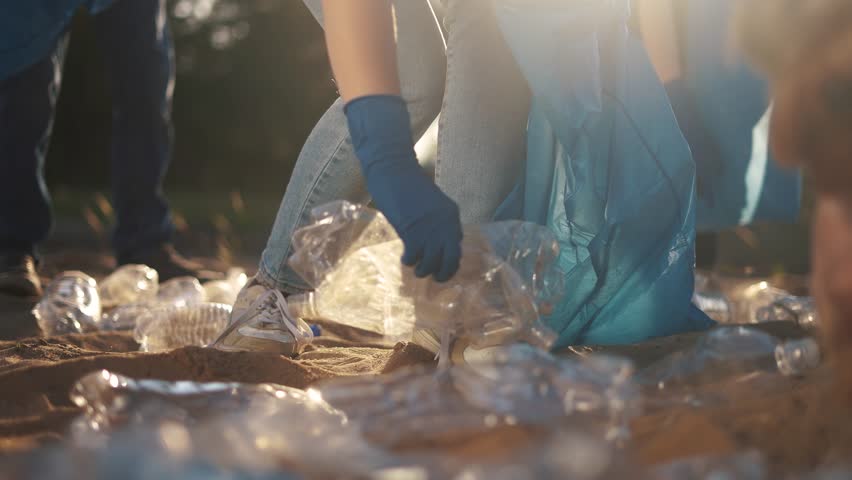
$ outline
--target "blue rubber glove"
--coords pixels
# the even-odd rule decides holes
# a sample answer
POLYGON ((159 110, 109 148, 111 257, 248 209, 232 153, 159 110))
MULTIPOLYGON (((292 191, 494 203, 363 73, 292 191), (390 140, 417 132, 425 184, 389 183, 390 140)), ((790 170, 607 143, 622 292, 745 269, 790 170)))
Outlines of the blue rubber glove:
POLYGON ((391 95, 364 96, 350 101, 344 108, 355 152, 360 161, 368 189, 376 206, 385 216, 401 238, 405 247, 402 263, 415 267, 415 274, 421 278, 431 275, 440 282, 450 279, 458 269, 461 256, 462 229, 457 205, 439 189, 418 164, 414 150, 409 116, 404 102, 400 97, 391 95))

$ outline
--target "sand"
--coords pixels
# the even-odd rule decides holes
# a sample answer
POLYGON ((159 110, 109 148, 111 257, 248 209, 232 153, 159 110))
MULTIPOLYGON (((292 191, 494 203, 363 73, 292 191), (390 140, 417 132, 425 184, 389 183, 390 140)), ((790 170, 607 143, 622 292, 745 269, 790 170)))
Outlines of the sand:
MULTIPOLYGON (((367 332, 325 323, 322 335, 296 359, 273 354, 240 352, 230 353, 192 346, 164 353, 141 353, 129 333, 91 333, 39 339, 36 323, 28 316, 32 302, 0 300, 0 457, 18 454, 62 440, 70 423, 81 411, 70 402, 68 392, 75 381, 89 372, 105 369, 130 376, 171 380, 266 382, 302 388, 327 378, 384 373, 410 365, 435 362, 431 353, 413 344, 389 344, 367 332)), ((830 364, 805 379, 766 378, 758 376, 712 387, 728 401, 700 408, 649 403, 645 414, 633 422, 633 439, 625 455, 644 465, 651 466, 694 455, 727 453, 758 449, 766 454, 774 475, 803 471, 840 459, 852 459, 852 414, 839 403, 832 368, 830 364)), ((538 435, 533 431, 509 428, 445 447, 459 457, 484 460, 498 458, 515 448, 533 443, 538 435)), ((569 356, 603 352, 628 356, 641 368, 671 352, 688 347, 698 336, 681 335, 623 347, 586 347, 569 349, 561 354, 569 356)), ((804 334, 793 325, 777 324, 764 327, 779 337, 796 337, 804 334)), ((422 447, 435 450, 435 444, 422 447)))
POLYGON ((249 383, 272 383, 300 388, 305 388, 317 381, 334 377, 385 373, 413 364, 434 362, 433 354, 415 345, 402 343, 388 346, 352 347, 353 339, 362 337, 364 332, 353 332, 349 339, 339 339, 328 328, 318 343, 296 359, 275 354, 247 352, 223 352, 208 348, 188 347, 162 353, 140 353, 130 333, 102 333, 78 334, 49 338, 31 338, 0 342, 0 456, 23 451, 61 439, 72 419, 81 411, 71 403, 68 394, 75 381, 88 373, 103 369, 133 377, 168 380, 235 381, 249 383))

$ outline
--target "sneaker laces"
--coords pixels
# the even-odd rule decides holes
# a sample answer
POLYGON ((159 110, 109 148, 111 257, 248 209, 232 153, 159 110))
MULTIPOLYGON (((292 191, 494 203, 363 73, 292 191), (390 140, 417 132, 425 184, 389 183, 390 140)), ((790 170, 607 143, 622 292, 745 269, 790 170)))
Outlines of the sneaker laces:
POLYGON ((313 336, 312 331, 299 328, 299 322, 291 311, 283 293, 276 289, 271 289, 266 292, 256 299, 248 310, 250 312, 256 309, 261 309, 261 315, 270 319, 270 323, 282 323, 293 336, 297 343, 301 344, 306 337, 313 336), (266 305, 273 307, 277 312, 264 309, 266 305), (281 313, 277 316, 275 313, 281 313))
POLYGON ((245 313, 231 324, 220 337, 220 339, 225 337, 242 326, 257 312, 261 323, 279 324, 283 323, 286 328, 293 336, 295 342, 300 346, 305 343, 306 339, 312 339, 313 333, 309 328, 305 329, 299 328, 299 322, 293 315, 290 310, 285 297, 281 292, 275 289, 270 289, 261 295, 246 309, 245 313), (268 305, 275 309, 271 312, 265 308, 268 305), (274 315, 276 310, 281 315, 274 315))

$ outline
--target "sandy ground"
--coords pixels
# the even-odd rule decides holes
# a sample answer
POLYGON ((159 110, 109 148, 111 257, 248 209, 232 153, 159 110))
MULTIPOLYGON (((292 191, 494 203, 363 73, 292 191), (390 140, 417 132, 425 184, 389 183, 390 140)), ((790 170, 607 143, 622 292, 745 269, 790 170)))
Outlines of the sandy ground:
MULTIPOLYGON (((141 353, 128 333, 95 333, 42 339, 29 311, 33 302, 0 297, 0 457, 24 452, 63 439, 70 421, 81 412, 70 402, 68 393, 72 383, 85 374, 102 368, 130 376, 173 380, 267 382, 302 388, 326 378, 389 372, 405 366, 433 362, 432 354, 413 344, 388 345, 366 333, 327 324, 316 343, 296 359, 265 353, 229 353, 191 347, 164 353, 141 353)), ((707 386, 729 399, 721 404, 700 408, 648 402, 645 414, 634 422, 629 454, 644 465, 653 465, 692 455, 726 453, 756 449, 766 453, 774 475, 811 469, 847 457, 852 441, 852 415, 835 402, 829 364, 803 379, 755 375, 720 385, 707 386)), ((604 348, 585 347, 566 350, 563 355, 581 355, 601 351, 628 356, 641 368, 671 352, 688 347, 697 335, 683 335, 646 342, 640 345, 604 348)), ((455 451, 487 458, 532 438, 529 432, 496 432, 486 438, 475 439, 454 447, 455 451)), ((791 325, 777 324, 764 327, 779 337, 798 337, 803 333, 791 325)), ((85 262, 96 275, 108 271, 111 265, 94 263, 89 259, 69 259, 68 264, 85 262)), ((66 262, 51 265, 50 270, 66 269, 66 262)))

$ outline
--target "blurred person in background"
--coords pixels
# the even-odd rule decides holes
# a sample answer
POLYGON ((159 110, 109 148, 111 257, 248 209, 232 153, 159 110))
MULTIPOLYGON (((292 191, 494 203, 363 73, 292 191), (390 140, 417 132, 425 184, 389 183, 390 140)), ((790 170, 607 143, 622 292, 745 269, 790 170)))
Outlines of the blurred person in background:
POLYGON ((847 0, 777 0, 772 2, 752 2, 743 10, 738 31, 741 42, 757 65, 771 77, 775 107, 772 113, 772 147, 778 161, 786 165, 802 165, 810 171, 816 191, 812 236, 812 293, 816 301, 823 337, 833 354, 843 399, 852 407, 852 369, 848 368, 852 352, 852 3, 847 0))
POLYGON ((43 176, 44 162, 49 143, 55 108, 62 80, 62 70, 71 21, 78 9, 85 7, 93 17, 93 23, 110 82, 112 94, 112 128, 111 161, 112 195, 118 221, 112 237, 118 264, 143 263, 157 270, 161 280, 183 275, 194 275, 199 266, 181 257, 170 244, 174 228, 161 184, 170 160, 172 146, 171 103, 174 84, 173 54, 164 0, 57 0, 52 2, 6 1, 0 9, 0 293, 18 296, 36 296, 42 294, 37 270, 38 259, 36 248, 48 235, 51 225, 51 207, 43 176))
POLYGON ((679 124, 691 148, 696 167, 697 195, 697 230, 696 255, 698 268, 712 270, 716 264, 718 232, 763 221, 795 223, 798 218, 801 194, 801 176, 799 171, 774 164, 769 146, 771 106, 771 94, 766 76, 754 69, 735 47, 733 27, 739 0, 640 0, 634 3, 642 37, 661 80, 666 88, 679 124))

